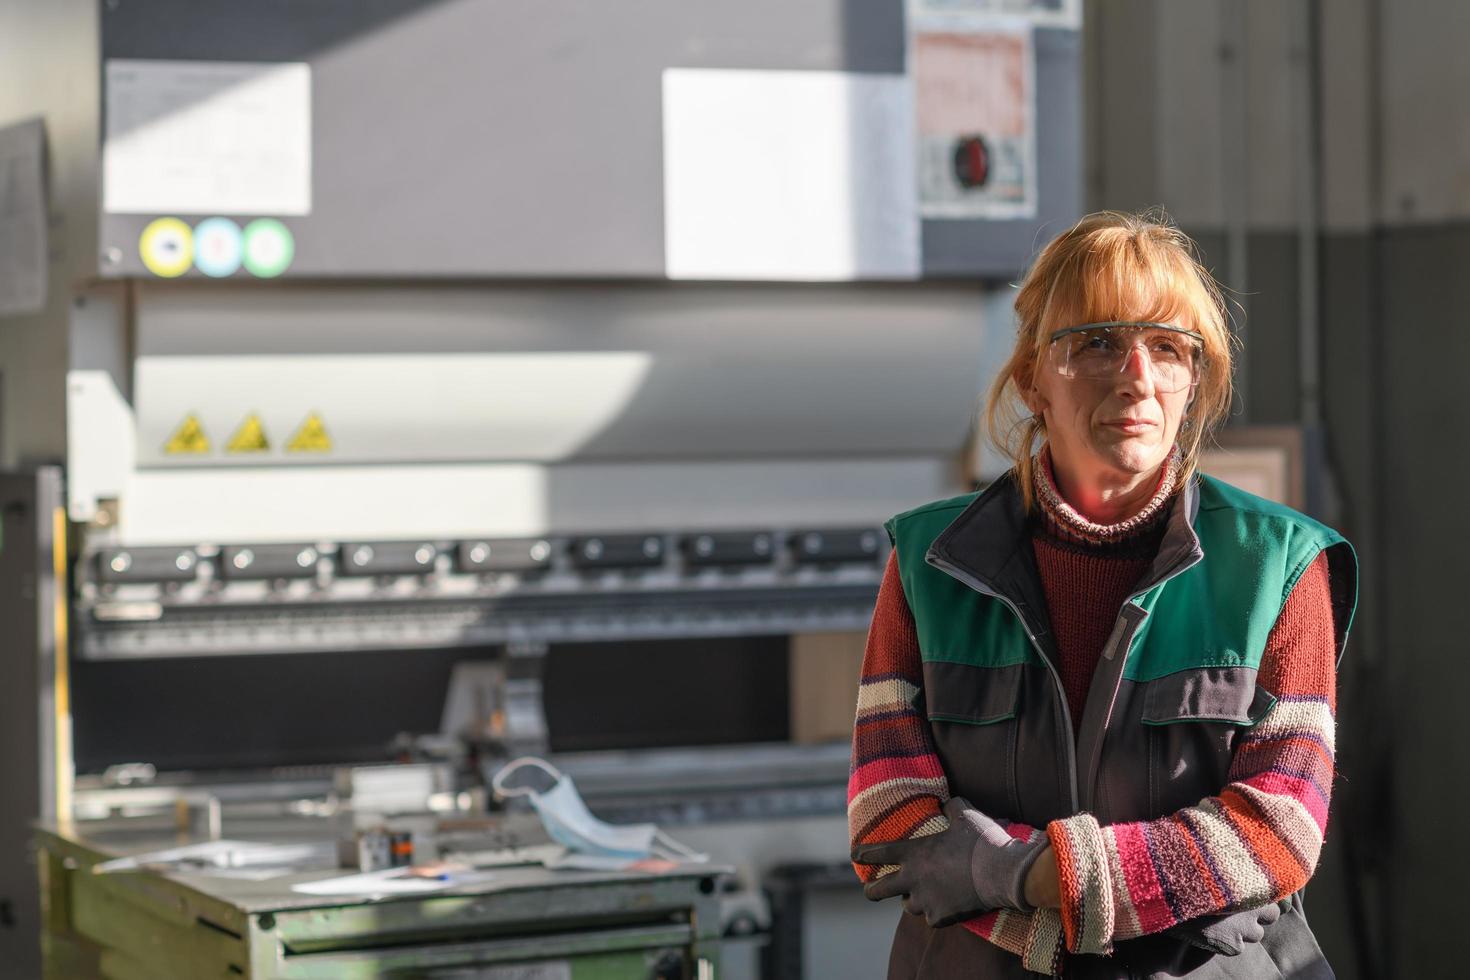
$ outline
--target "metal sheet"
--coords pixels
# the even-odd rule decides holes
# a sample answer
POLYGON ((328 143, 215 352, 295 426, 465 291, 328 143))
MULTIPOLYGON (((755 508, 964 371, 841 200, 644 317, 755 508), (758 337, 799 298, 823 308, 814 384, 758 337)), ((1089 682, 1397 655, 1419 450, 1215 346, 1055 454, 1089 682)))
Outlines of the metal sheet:
POLYGON ((118 544, 249 543, 538 535, 550 531, 644 531, 650 529, 742 530, 784 524, 876 524, 897 512, 955 491, 955 470, 947 459, 928 457, 842 457, 805 462, 786 460, 726 462, 586 464, 549 467, 518 464, 428 464, 413 466, 359 466, 283 467, 253 470, 195 469, 150 470, 135 474, 127 483, 116 537, 118 544))
MULTIPOLYGON (((660 75, 666 67, 900 73, 905 70, 903 5, 882 0, 812 0, 798 5, 762 0, 733 5, 654 0, 631 12, 621 6, 562 0, 523 5, 463 0, 257 0, 247 6, 194 0, 152 0, 112 5, 101 20, 103 58, 308 63, 312 78, 312 214, 287 220, 297 245, 289 276, 559 276, 658 277, 665 271, 660 75)), ((1040 211, 1036 220, 925 222, 923 233, 924 274, 1014 276, 1024 267, 1040 231, 1076 217, 1081 206, 1080 53, 1076 29, 1037 31, 1037 96, 1040 211)), ((151 216, 109 214, 102 216, 102 274, 147 275, 137 244, 151 216)))
MULTIPOLYGON (((152 0, 109 7, 102 31, 102 57, 308 63, 313 89, 312 214, 287 221, 298 244, 290 275, 575 275, 662 276, 664 266, 659 76, 666 66, 902 72, 902 7, 882 0, 811 0, 796 7, 776 0, 755 0, 735 6, 660 0, 637 7, 559 0, 526 5, 465 0, 259 0, 249 5, 191 0, 152 0)), ((104 273, 143 275, 136 245, 148 215, 104 215, 104 273)))
POLYGON ((309 465, 322 462, 724 459, 755 456, 949 453, 959 448, 979 383, 986 293, 977 285, 895 285, 855 287, 566 286, 553 291, 518 287, 213 289, 145 289, 139 297, 135 386, 139 466, 309 465), (292 453, 288 444, 310 412, 318 413, 333 440, 330 453, 292 453), (229 453, 224 444, 257 412, 272 442, 265 452, 229 453), (196 417, 211 442, 205 453, 169 455, 164 448, 189 416, 196 417))

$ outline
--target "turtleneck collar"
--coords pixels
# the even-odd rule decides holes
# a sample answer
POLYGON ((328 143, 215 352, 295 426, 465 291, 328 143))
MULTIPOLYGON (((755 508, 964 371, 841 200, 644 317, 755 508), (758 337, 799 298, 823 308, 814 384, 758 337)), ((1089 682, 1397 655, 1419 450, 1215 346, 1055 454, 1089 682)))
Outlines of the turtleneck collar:
POLYGON ((1058 538, 1088 545, 1107 546, 1133 541, 1159 529, 1166 519, 1171 499, 1178 488, 1178 476, 1181 460, 1178 448, 1172 450, 1160 472, 1159 481, 1151 498, 1139 512, 1124 520, 1110 524, 1102 524, 1089 520, 1065 500, 1056 485, 1049 445, 1043 445, 1033 467, 1035 491, 1046 530, 1058 538))

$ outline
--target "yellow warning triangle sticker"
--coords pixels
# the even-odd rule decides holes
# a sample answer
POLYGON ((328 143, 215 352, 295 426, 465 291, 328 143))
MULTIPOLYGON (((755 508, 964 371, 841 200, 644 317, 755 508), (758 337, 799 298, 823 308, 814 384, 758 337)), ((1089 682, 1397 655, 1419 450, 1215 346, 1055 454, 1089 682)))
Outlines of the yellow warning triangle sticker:
POLYGON ((286 445, 286 451, 294 453, 330 453, 334 445, 319 414, 313 412, 308 415, 286 445))
POLYGON ((191 413, 183 420, 164 446, 164 453, 170 455, 196 455, 207 454, 210 450, 210 442, 197 416, 191 413))
POLYGON ((258 414, 250 413, 244 420, 231 437, 226 446, 227 453, 255 453, 269 451, 270 445, 258 414))

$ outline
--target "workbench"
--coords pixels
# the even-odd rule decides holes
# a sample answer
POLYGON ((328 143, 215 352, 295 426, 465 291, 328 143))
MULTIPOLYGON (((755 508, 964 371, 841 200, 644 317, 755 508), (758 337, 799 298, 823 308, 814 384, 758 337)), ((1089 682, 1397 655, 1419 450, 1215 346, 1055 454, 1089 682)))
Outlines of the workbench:
POLYGON ((491 876, 434 893, 387 897, 306 895, 291 891, 292 884, 346 873, 324 868, 255 881, 192 873, 148 870, 95 874, 91 868, 104 861, 188 842, 175 837, 145 839, 102 821, 74 826, 40 825, 35 832, 43 911, 42 941, 46 978, 128 980, 278 978, 426 977, 461 980, 712 980, 716 976, 719 930, 717 895, 722 868, 694 864, 659 873, 551 870, 535 865, 498 867, 491 876))

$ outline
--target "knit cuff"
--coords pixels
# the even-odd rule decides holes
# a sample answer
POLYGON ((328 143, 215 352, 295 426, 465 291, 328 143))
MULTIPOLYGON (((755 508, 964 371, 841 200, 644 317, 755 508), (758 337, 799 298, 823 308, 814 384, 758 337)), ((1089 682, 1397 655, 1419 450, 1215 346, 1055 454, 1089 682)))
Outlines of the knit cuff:
POLYGON ((1073 953, 1106 955, 1112 952, 1115 912, 1106 841, 1101 827, 1093 816, 1083 813, 1070 818, 1054 821, 1047 826, 1047 833, 1056 859, 1061 897, 1061 918, 1066 948, 1073 953))
POLYGON ((1056 909, 1037 909, 1030 914, 1030 926, 1027 933, 1022 954, 1023 965, 1025 969, 1050 976, 1061 976, 1064 956, 1064 932, 1061 916, 1056 909))
POLYGON ((1051 976, 1061 976, 1065 955, 1061 918, 1056 909, 1037 909, 1030 913, 1000 908, 962 922, 962 927, 1000 948, 1018 956, 1027 970, 1051 976))

